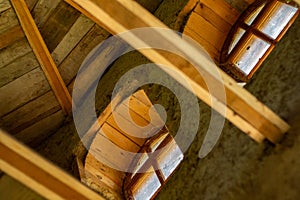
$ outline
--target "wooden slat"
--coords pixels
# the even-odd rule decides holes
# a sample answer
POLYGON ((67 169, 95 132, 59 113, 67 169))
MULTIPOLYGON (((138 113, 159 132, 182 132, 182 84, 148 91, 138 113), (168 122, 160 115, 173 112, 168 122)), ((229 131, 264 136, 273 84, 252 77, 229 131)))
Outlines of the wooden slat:
POLYGON ((74 9, 63 1, 61 1, 58 5, 53 11, 53 13, 45 23, 41 29, 40 30, 41 34, 44 39, 47 46, 50 52, 52 52, 63 38, 81 14, 78 11, 74 9))
POLYGON ((193 13, 190 17, 186 26, 196 33, 202 38, 204 39, 219 51, 220 51, 226 38, 227 34, 227 33, 218 29, 209 22, 202 16, 196 13, 193 13))
POLYGON ((44 24, 53 12, 54 10, 58 5, 61 1, 62 0, 53 0, 51 1, 39 0, 36 4, 32 11, 32 15, 34 16, 34 20, 36 24, 39 28, 43 27, 44 24))
POLYGON ((118 170, 124 170, 128 168, 133 158, 133 154, 129 155, 124 155, 124 153, 117 148, 115 144, 105 137, 101 133, 96 135, 91 146, 88 152, 95 156, 95 158, 104 164, 109 164, 109 166, 114 168, 118 170))
MULTIPOLYGON (((190 28, 190 26, 185 26, 184 30, 184 34, 191 38, 201 45, 207 52, 211 58, 213 58, 215 62, 219 62, 220 52, 220 50, 215 47, 204 38, 201 36, 199 34, 194 28, 190 28)), ((185 38, 185 37, 186 36, 182 37, 185 38)))
POLYGON ((27 54, 32 51, 26 39, 24 38, 5 48, 1 50, 0 51, 0 69, 11 63, 20 57, 25 56, 23 55, 27 54))
POLYGON ((85 170, 92 174, 97 176, 98 174, 102 177, 103 176, 108 179, 109 179, 119 187, 119 190, 122 186, 123 178, 125 177, 125 173, 120 171, 118 171, 105 165, 97 160, 92 154, 88 153, 85 160, 85 164, 84 166, 85 170))
MULTIPOLYGON (((216 13, 214 8, 211 8, 206 5, 202 3, 201 3, 196 6, 194 12, 201 16, 214 26, 221 31, 223 31, 226 33, 228 33, 231 27, 234 23, 228 23, 230 22, 226 21, 225 16, 220 16, 220 15, 216 13)), ((230 13, 234 16, 231 17, 235 19, 234 22, 238 19, 239 13, 240 12, 234 12, 230 13)), ((224 2, 224 0, 220 0, 223 2, 224 2)), ((192 14, 194 14, 193 12, 192 14)))
POLYGON ((122 103, 118 106, 117 107, 114 112, 116 112, 121 115, 125 118, 130 117, 131 117, 131 119, 129 118, 127 119, 130 120, 132 120, 133 123, 136 123, 136 125, 143 127, 148 125, 154 128, 155 128, 155 126, 141 116, 131 109, 130 109, 122 103), (129 111, 129 115, 131 116, 128 116, 128 112, 126 111, 129 111))
POLYGON ((50 85, 54 92, 62 108, 66 113, 70 113, 72 108, 72 102, 71 97, 62 79, 52 58, 39 32, 37 27, 34 22, 24 0, 11 0, 12 4, 17 14, 20 21, 21 25, 36 56, 48 80, 50 85))
POLYGON ((75 47, 80 41, 88 32, 92 27, 95 23, 83 15, 81 15, 78 19, 73 25, 68 32, 53 51, 51 54, 57 66, 59 66, 62 62, 69 54, 75 47))
POLYGON ((32 125, 49 116, 55 113, 61 109, 59 104, 56 99, 55 96, 52 91, 50 91, 45 94, 24 105, 18 109, 12 112, 5 116, 0 120, 2 124, 6 129, 6 130, 12 134, 16 134, 32 125))
MULTIPOLYGON (((249 124, 248 127, 252 127, 265 136, 271 141, 275 143, 279 141, 285 132, 289 129, 289 125, 285 122, 248 92, 244 89, 239 87, 233 79, 220 70, 222 81, 217 79, 217 74, 213 69, 216 65, 196 50, 193 46, 181 39, 174 33, 167 33, 163 35, 153 30, 151 40, 157 40, 165 42, 171 47, 179 49, 182 54, 188 56, 194 64, 198 66, 203 76, 211 80, 216 88, 224 85, 226 93, 226 100, 220 98, 218 94, 214 94, 221 103, 227 105, 228 109, 246 123, 249 124)), ((92 0, 88 1, 80 0, 65 0, 69 3, 110 31, 114 34, 130 30, 130 29, 142 27, 159 27, 168 28, 135 2, 123 0, 118 1, 92 0)), ((190 68, 184 63, 174 62, 174 56, 170 57, 164 56, 154 49, 146 50, 139 50, 145 55, 154 62, 164 64, 183 76, 193 87, 197 96, 201 99, 209 98, 210 94, 202 84, 202 78, 194 69, 190 68)), ((123 38, 134 47, 140 42, 140 36, 134 35, 130 38, 123 38)), ((234 117, 225 116, 238 127, 242 127, 241 123, 234 117)), ((173 73, 171 76, 179 81, 178 76, 173 73)), ((246 132, 254 131, 252 130, 245 131, 245 128, 242 129, 246 132)), ((211 105, 211 102, 207 102, 211 105)))
POLYGON ((117 115, 118 119, 118 123, 120 123, 125 126, 129 129, 130 129, 130 133, 128 133, 124 131, 119 127, 117 123, 114 119, 113 115, 110 115, 106 122, 112 126, 114 128, 124 135, 130 139, 134 142, 141 147, 145 142, 146 140, 146 138, 136 137, 133 136, 135 135, 139 135, 137 134, 141 133, 141 130, 133 125, 132 123, 119 114, 117 113, 114 114, 117 115))
POLYGON ((110 34, 106 31, 98 26, 99 25, 94 25, 84 37, 70 53, 60 65, 59 70, 63 79, 66 84, 71 84, 69 83, 73 80, 77 73, 82 63, 91 50, 102 41, 108 38, 110 34))
POLYGON ((12 44, 20 39, 24 37, 24 34, 20 26, 16 26, 4 33, 0 34, 0 50, 12 44))
POLYGON ((104 199, 84 186, 72 177, 44 159, 31 150, 26 147, 10 137, 1 130, 0 131, 0 169, 9 175, 14 178, 41 195, 49 199, 104 199))
POLYGON ((139 100, 141 102, 149 107, 153 104, 152 103, 148 97, 147 96, 147 95, 144 90, 139 90, 132 95, 132 96, 139 100))
MULTIPOLYGON (((226 21, 230 24, 233 25, 236 21, 240 13, 234 8, 228 4, 225 0, 201 0, 200 2, 200 6, 202 4, 209 8, 213 9, 214 13, 215 13, 220 16, 226 21)), ((198 9, 196 9, 196 12, 201 11, 198 9)))
POLYGON ((30 52, 16 59, 11 63, 0 69, 0 87, 2 87, 7 84, 11 82, 36 68, 39 67, 39 64, 34 55, 33 52, 30 52))
POLYGON ((9 9, 10 7, 11 9, 11 6, 9 0, 0 0, 0 13, 1 13, 9 9))
POLYGON ((4 102, 0 104, 0 117, 25 104, 31 100, 36 98, 42 95, 47 92, 50 88, 42 70, 39 68, 37 68, 26 74, 12 82, 0 88, 0 102, 4 102))
POLYGON ((81 139, 82 143, 86 145, 96 136, 99 131, 99 130, 108 119, 111 115, 112 112, 116 107, 122 100, 123 94, 122 96, 122 92, 119 92, 111 101, 111 102, 104 110, 100 115, 96 121, 92 124, 81 139))
POLYGON ((117 130, 113 128, 113 127, 106 123, 103 123, 105 124, 101 127, 101 131, 102 130, 100 134, 101 134, 107 138, 114 143, 114 144, 123 149, 126 151, 133 152, 137 152, 140 148, 137 144, 132 141, 117 130))
POLYGON ((18 25, 18 21, 14 12, 13 8, 9 8, 9 9, 4 11, 4 12, 1 13, 0 18, 0 34, 1 34, 18 25))
MULTIPOLYGON (((165 123, 164 122, 159 115, 155 109, 151 110, 150 111, 150 106, 146 105, 133 96, 131 96, 129 102, 129 104, 127 105, 130 109, 131 110, 141 116, 141 117, 149 122, 151 122, 154 126, 159 127, 163 127, 165 123), (150 117, 150 116, 152 116, 152 121, 150 117)), ((123 103, 124 104, 125 104, 124 100, 123 103)))
POLYGON ((33 147, 35 147, 39 145, 47 138, 52 134, 56 132, 63 124, 65 118, 64 114, 62 110, 60 110, 48 116, 41 119, 30 126, 14 135, 16 138, 24 143, 29 145, 33 147))
MULTIPOLYGON (((120 195, 121 197, 122 191, 122 184, 121 184, 114 182, 111 177, 109 177, 110 174, 106 172, 105 172, 101 170, 105 170, 105 165, 100 166, 96 163, 86 164, 92 160, 86 160, 85 172, 87 177, 89 177, 86 179, 91 179, 91 178, 96 182, 93 184, 97 184, 97 186, 103 187, 103 185, 107 191, 107 189, 111 190, 110 192, 116 193, 120 195)), ((93 160, 97 161, 96 159, 93 160)))

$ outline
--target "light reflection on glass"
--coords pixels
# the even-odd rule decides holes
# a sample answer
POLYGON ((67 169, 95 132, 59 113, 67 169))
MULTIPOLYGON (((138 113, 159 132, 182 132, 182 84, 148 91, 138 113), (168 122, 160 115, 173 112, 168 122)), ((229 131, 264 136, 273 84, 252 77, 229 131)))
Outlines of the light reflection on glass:
POLYGON ((251 72, 256 65, 270 46, 269 42, 264 41, 253 35, 250 40, 246 43, 243 49, 239 55, 233 60, 233 62, 236 66, 238 68, 242 71, 247 75, 251 72))
POLYGON ((297 12, 297 8, 281 2, 277 2, 276 6, 268 16, 266 21, 263 22, 259 27, 259 28, 261 31, 274 39, 276 39, 291 19, 296 13, 297 12))

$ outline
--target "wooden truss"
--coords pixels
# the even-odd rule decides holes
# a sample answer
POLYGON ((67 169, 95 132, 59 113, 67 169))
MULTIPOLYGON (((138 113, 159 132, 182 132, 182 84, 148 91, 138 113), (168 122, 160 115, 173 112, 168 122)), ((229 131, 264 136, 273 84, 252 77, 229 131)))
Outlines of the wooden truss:
MULTIPOLYGON (((184 55, 188 55, 193 59, 193 63, 197 64, 204 76, 213 81, 216 87, 224 84, 226 93, 226 99, 222 100, 217 95, 212 97, 203 81, 202 77, 196 75, 189 63, 172 56, 168 56, 159 51, 154 49, 150 49, 146 51, 140 50, 144 55, 154 62, 164 64, 184 76, 192 86, 197 96, 208 105, 212 106, 212 101, 218 102, 214 109, 221 112, 226 107, 226 112, 222 114, 236 126, 255 140, 260 142, 265 138, 274 143, 278 142, 286 131, 289 129, 289 125, 247 91, 237 85, 235 81, 226 74, 220 71, 222 80, 216 79, 217 75, 215 71, 209 70, 215 65, 210 60, 194 50, 190 44, 180 38, 174 33, 169 33, 164 35, 159 35, 167 44, 179 50, 184 55)), ((86 188, 74 179, 49 163, 30 150, 0 131, 0 169, 20 181, 49 199, 59 198, 74 199, 101 199, 100 197, 86 188)), ((136 28, 147 27, 156 27, 167 28, 166 26, 134 1, 130 0, 65 0, 72 6, 112 33, 116 34, 136 28)), ((71 110, 71 98, 52 59, 25 3, 24 0, 11 0, 20 21, 23 29, 44 71, 55 94, 65 112, 70 114, 71 110)), ((133 46, 141 40, 138 35, 134 35, 126 41, 133 46)), ((160 34, 154 31, 153 34, 160 34)), ((300 0, 295 1, 300 4, 300 0)), ((179 78, 172 76, 176 80, 179 78)))
MULTIPOLYGON (((178 49, 183 55, 187 55, 197 64, 201 71, 202 75, 213 81, 217 89, 224 83, 226 94, 226 99, 220 99, 217 95, 212 97, 203 80, 193 68, 185 61, 165 54, 155 49, 150 49, 146 51, 140 50, 143 54, 155 63, 165 64, 165 65, 181 74, 192 86, 198 97, 212 107, 213 101, 218 101, 218 106, 213 108, 220 112, 230 121, 236 126, 249 135, 257 141, 261 141, 265 137, 275 143, 279 141, 283 134, 289 129, 289 125, 286 123, 268 108, 257 100, 254 96, 244 89, 239 87, 233 79, 220 70, 222 80, 215 78, 218 76, 216 71, 210 70, 215 67, 213 62, 196 51, 194 51, 192 46, 174 33, 170 33, 162 35, 154 30, 151 36, 155 37, 159 37, 169 46, 174 49, 178 49), (226 106, 226 113, 221 112, 226 106)), ((65 0, 71 5, 92 19, 97 23, 112 33, 116 34, 137 28, 148 27, 152 27, 169 28, 134 1, 122 0, 116 1, 94 0, 87 1, 83 0, 65 0)), ((129 39, 123 38, 127 42, 134 47, 136 43, 140 43, 140 36, 134 35, 129 39)), ((170 74, 176 80, 180 81, 177 76, 170 74)))

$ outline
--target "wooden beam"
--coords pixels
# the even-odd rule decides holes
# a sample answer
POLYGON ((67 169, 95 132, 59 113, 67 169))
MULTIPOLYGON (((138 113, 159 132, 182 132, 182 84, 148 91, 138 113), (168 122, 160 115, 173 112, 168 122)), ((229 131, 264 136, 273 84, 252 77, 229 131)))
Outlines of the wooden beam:
POLYGON ((53 91, 65 113, 69 114, 72 110, 72 103, 71 96, 66 87, 51 56, 39 31, 32 17, 24 0, 11 0, 11 2, 19 19, 20 23, 27 38, 45 74, 53 91))
MULTIPOLYGON (((156 49, 138 50, 151 60, 156 63, 164 64, 174 71, 182 75, 192 86, 197 96, 209 105, 213 106, 212 100, 217 102, 218 106, 213 108, 221 112, 220 107, 227 108, 226 114, 220 112, 234 124, 246 133, 252 135, 258 133, 258 137, 265 136, 271 141, 275 143, 279 141, 285 132, 289 129, 289 125, 273 112, 260 102, 252 95, 244 89, 238 86, 234 80, 222 71, 217 72, 213 70, 216 66, 210 59, 203 55, 189 43, 181 38, 175 33, 168 32, 164 34, 152 29, 150 40, 158 40, 163 42, 173 49, 179 50, 181 54, 186 56, 201 71, 201 75, 185 61, 181 60, 175 60, 174 56, 167 56, 156 49), (216 96, 212 99, 208 89, 203 81, 203 76, 212 83, 214 88, 219 88, 224 85, 226 93, 226 99, 219 98, 218 93, 212 94, 216 96), (222 80, 218 79, 218 72, 221 76, 222 80)), ((122 0, 114 0, 110 1, 104 0, 65 0, 70 4, 77 9, 105 28, 113 34, 124 32, 135 28, 148 27, 153 27, 168 28, 161 22, 134 1, 122 0)), ((141 36, 133 34, 131 38, 122 38, 127 42, 134 47, 142 42, 146 43, 145 38, 141 39, 141 36)), ((180 81, 178 78, 180 76, 169 73, 174 79, 180 81)))
POLYGON ((83 185, 78 181, 34 152, 6 134, 5 132, 0 129, 0 169, 12 177, 38 193, 48 199, 104 199, 83 185))

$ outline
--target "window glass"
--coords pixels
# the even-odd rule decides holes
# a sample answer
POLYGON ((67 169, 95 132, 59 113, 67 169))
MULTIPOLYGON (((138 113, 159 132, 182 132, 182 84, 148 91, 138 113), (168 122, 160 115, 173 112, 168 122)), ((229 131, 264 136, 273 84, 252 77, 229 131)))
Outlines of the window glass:
POLYGON ((246 31, 244 29, 240 28, 238 28, 238 29, 234 36, 233 37, 231 44, 230 43, 228 54, 230 54, 233 49, 237 44, 242 37, 246 31))
POLYGON ((250 26, 251 24, 252 26, 252 24, 258 15, 261 11, 263 9, 264 5, 261 6, 255 10, 255 11, 251 13, 245 21, 246 24, 250 26))
POLYGON ((158 164, 161 171, 164 177, 164 179, 167 179, 181 162, 183 158, 183 155, 180 149, 176 143, 174 139, 166 146, 169 149, 164 149, 159 155, 157 159, 158 164))
POLYGON ((161 185, 157 176, 155 172, 152 170, 154 170, 153 168, 148 170, 153 172, 146 173, 142 175, 144 176, 140 179, 138 181, 134 186, 132 189, 133 191, 133 196, 135 200, 146 200, 151 198, 160 187, 161 185))
POLYGON ((140 169, 145 163, 148 159, 149 158, 147 154, 148 153, 142 153, 138 154, 139 156, 139 158, 135 158, 139 160, 135 161, 136 163, 135 169, 134 169, 132 174, 131 177, 133 177, 140 169))
POLYGON ((253 35, 252 35, 249 40, 245 44, 244 48, 241 49, 243 49, 233 61, 233 62, 236 66, 238 68, 242 71, 247 75, 249 75, 249 74, 256 65, 261 58, 263 56, 270 46, 271 45, 267 42, 253 35))
POLYGON ((268 16, 267 19, 257 28, 260 30, 264 33, 271 37, 271 38, 276 39, 291 19, 296 13, 297 12, 297 8, 281 2, 277 2, 276 6, 268 16))

